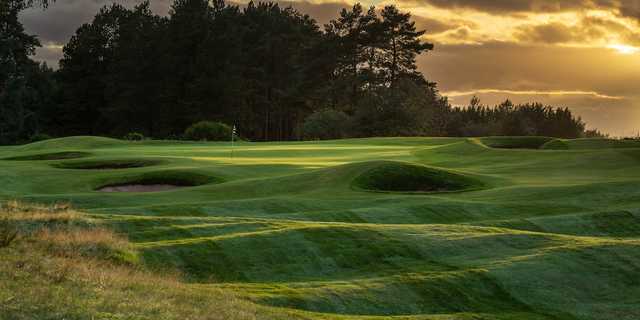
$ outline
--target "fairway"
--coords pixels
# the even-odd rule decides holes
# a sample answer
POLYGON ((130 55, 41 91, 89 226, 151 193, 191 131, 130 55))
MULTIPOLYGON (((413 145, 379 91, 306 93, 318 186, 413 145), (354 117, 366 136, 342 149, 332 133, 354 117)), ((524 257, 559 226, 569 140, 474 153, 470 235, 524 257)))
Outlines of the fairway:
POLYGON ((131 142, 99 137, 70 137, 19 146, 0 147, 0 201, 18 200, 35 203, 67 202, 127 236, 141 256, 141 264, 152 270, 178 270, 186 286, 194 290, 221 290, 275 314, 276 319, 491 319, 640 319, 640 142, 599 139, 562 140, 547 138, 380 138, 306 142, 262 143, 239 142, 232 149, 229 143, 153 141, 131 142), (125 185, 176 186, 171 190, 156 192, 98 192, 102 187, 116 188, 125 185))

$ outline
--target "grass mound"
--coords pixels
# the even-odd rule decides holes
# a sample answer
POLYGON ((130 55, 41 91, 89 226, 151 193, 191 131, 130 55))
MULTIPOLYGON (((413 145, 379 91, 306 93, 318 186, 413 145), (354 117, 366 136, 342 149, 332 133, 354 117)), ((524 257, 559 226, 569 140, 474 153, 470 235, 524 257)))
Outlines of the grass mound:
POLYGON ((414 164, 397 162, 386 162, 378 166, 365 172, 356 178, 353 182, 353 186, 362 189, 370 191, 387 192, 438 192, 461 191, 479 188, 483 185, 481 182, 463 175, 447 171, 414 164))
POLYGON ((195 172, 180 170, 172 171, 155 171, 133 176, 126 176, 112 177, 107 180, 100 183, 95 190, 110 190, 110 188, 126 187, 130 186, 134 189, 140 186, 154 186, 152 187, 166 186, 160 189, 170 190, 170 187, 191 187, 214 183, 220 183, 224 181, 221 178, 195 172))
POLYGON ((111 147, 122 146, 127 145, 125 141, 105 137, 83 136, 76 136, 74 137, 70 137, 51 139, 24 145, 19 148, 22 151, 31 151, 49 149, 93 149, 111 147))
POLYGON ((547 137, 486 137, 479 140, 485 145, 492 148, 507 149, 539 149, 545 144, 553 140, 553 138, 547 137))
POLYGON ((92 154, 85 152, 67 151, 69 152, 44 153, 40 154, 35 154, 20 156, 5 158, 2 160, 17 161, 42 161, 59 160, 74 159, 86 157, 92 154))
POLYGON ((139 160, 129 159, 125 160, 119 159, 121 160, 99 160, 83 161, 65 162, 53 165, 55 167, 65 169, 101 170, 123 169, 134 168, 138 168, 157 165, 163 162, 156 160, 139 160))
POLYGON ((540 149, 551 150, 568 150, 569 146, 566 141, 559 139, 554 139, 548 142, 547 142, 541 146, 540 145, 540 149))
POLYGON ((571 149, 580 150, 603 149, 615 149, 636 148, 640 148, 640 140, 634 139, 624 140, 601 138, 586 138, 584 139, 579 139, 567 140, 566 142, 570 150, 571 149))

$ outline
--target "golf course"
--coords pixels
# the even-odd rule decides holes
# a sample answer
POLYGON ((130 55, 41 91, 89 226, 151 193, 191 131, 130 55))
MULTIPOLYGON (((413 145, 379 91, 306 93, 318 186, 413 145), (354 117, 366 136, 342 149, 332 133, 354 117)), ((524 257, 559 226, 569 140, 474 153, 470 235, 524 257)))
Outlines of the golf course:
MULTIPOLYGON (((25 238, 0 251, 0 308, 8 319, 108 319, 577 319, 640 319, 640 143, 633 140, 586 139, 566 140, 541 137, 461 138, 382 138, 276 143, 229 142, 129 141, 95 137, 67 137, 18 146, 0 147, 0 202, 64 207, 62 211, 114 231, 126 249, 119 259, 143 275, 129 276, 126 286, 112 281, 82 280, 82 275, 51 279, 44 264, 40 273, 27 270, 30 263, 56 263, 33 256, 39 252, 25 238), (163 278, 174 280, 165 286, 163 278)), ((17 221, 21 209, 5 209, 17 221)))

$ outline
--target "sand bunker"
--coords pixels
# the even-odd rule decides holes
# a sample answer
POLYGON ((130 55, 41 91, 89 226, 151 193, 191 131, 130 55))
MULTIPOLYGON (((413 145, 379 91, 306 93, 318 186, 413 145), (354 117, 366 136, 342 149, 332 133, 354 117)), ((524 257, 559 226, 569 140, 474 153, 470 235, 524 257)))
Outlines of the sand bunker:
POLYGON ((96 190, 102 192, 108 193, 127 192, 157 192, 168 191, 187 187, 189 186, 182 186, 167 184, 150 184, 146 185, 140 184, 128 184, 130 185, 107 186, 96 190))

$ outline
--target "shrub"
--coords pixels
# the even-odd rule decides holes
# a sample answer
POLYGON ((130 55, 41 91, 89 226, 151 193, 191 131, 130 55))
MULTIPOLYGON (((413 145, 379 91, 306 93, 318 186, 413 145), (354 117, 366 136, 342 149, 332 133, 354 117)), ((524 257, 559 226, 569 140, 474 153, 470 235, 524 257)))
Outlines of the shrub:
POLYGON ((124 140, 133 141, 141 141, 145 139, 144 135, 140 133, 136 132, 130 132, 123 137, 124 140))
POLYGON ((46 134, 40 133, 41 134, 36 134, 32 135, 29 139, 30 142, 37 142, 41 141, 48 140, 52 139, 52 137, 46 134))
POLYGON ((7 247, 17 238, 18 232, 15 224, 10 221, 8 217, 4 217, 0 219, 0 248, 7 247))
POLYGON ((331 109, 323 109, 312 114, 305 119, 302 130, 305 139, 318 140, 336 139, 345 138, 349 136, 351 124, 351 118, 343 112, 331 109))
POLYGON ((184 135, 186 140, 201 141, 226 141, 231 139, 232 132, 232 128, 224 123, 208 121, 202 121, 192 125, 188 128, 186 130, 184 135))

